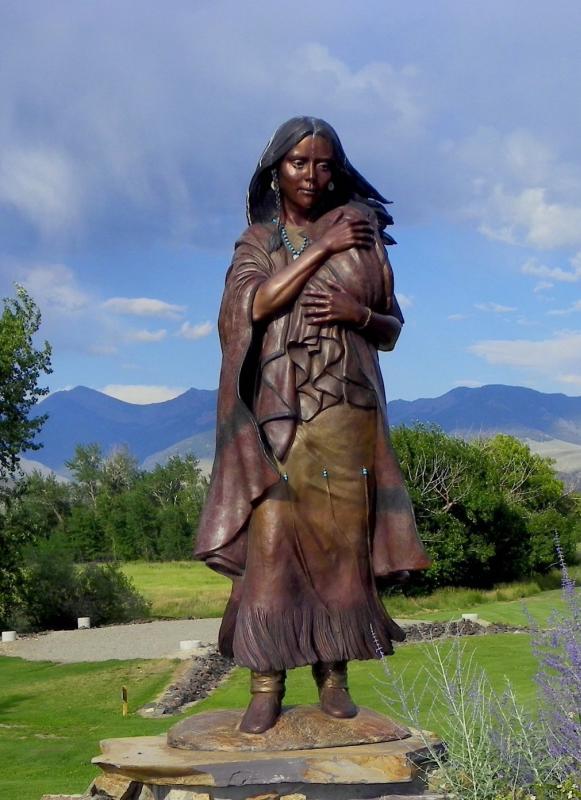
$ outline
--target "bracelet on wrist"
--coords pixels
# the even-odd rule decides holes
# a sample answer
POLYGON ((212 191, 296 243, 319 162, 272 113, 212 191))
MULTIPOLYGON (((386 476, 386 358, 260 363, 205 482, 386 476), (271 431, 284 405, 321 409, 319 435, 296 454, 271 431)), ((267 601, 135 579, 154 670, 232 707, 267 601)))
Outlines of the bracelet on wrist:
POLYGON ((367 308, 366 318, 365 319, 363 323, 357 326, 357 330, 362 330, 367 327, 370 321, 372 315, 372 311, 371 308, 367 308))

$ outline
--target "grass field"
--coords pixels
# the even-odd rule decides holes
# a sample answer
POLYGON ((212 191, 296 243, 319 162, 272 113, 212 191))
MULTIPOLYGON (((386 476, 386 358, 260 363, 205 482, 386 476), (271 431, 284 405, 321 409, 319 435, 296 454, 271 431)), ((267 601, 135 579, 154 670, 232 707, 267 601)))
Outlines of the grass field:
POLYGON ((137 588, 152 605, 151 610, 152 616, 160 618, 204 618, 221 617, 230 593, 231 581, 210 570, 201 562, 127 562, 122 567, 123 571, 133 580, 137 588))
MULTIPOLYGON (((489 591, 457 588, 441 589, 426 597, 408 598, 398 594, 386 598, 385 603, 391 615, 401 618, 429 620, 443 620, 458 619, 462 612, 477 611, 484 620, 524 626, 527 620, 523 608, 523 598, 532 616, 544 624, 553 610, 563 607, 559 592, 560 573, 556 570, 550 575, 527 581, 500 585, 489 591)), ((152 603, 151 612, 153 617, 190 618, 221 617, 230 592, 230 581, 197 562, 130 562, 123 565, 124 572, 133 579, 137 588, 152 603)), ((573 570, 574 574, 580 572, 578 567, 573 570)))
MULTIPOLYGON (((57 665, 0 657, 0 797, 12 800, 39 800, 43 793, 81 793, 97 773, 89 761, 97 752, 99 739, 127 736, 152 735, 166 731, 179 717, 168 720, 147 720, 135 714, 137 708, 154 698, 168 682, 176 665, 168 661, 107 662, 99 664, 57 665), (121 715, 120 689, 122 685, 128 685, 131 713, 125 720, 121 715)), ((535 705, 533 676, 535 669, 528 635, 506 634, 465 640, 467 650, 486 671, 493 685, 502 690, 507 675, 522 703, 534 711, 535 705)), ((356 702, 406 720, 400 708, 386 704, 381 697, 381 681, 389 680, 379 662, 353 662, 350 667, 350 686, 356 702)), ((195 708, 195 713, 223 708, 244 707, 248 700, 248 672, 238 668, 227 683, 195 708)), ((394 674, 404 673, 410 683, 426 662, 427 645, 404 645, 387 663, 394 674)), ((290 671, 286 704, 316 702, 316 694, 309 668, 290 671)))
MULTIPOLYGON (((447 621, 459 618, 462 612, 478 613, 481 620, 518 626, 525 626, 529 624, 529 615, 541 626, 545 625, 553 613, 565 610, 560 588, 508 601, 498 601, 486 600, 480 603, 476 600, 455 603, 452 608, 446 607, 446 599, 442 598, 443 608, 435 609, 429 598, 418 598, 414 601, 406 598, 402 608, 386 599, 385 603, 392 616, 420 619, 428 621, 447 621), (428 601, 424 606, 423 599, 428 601)), ((462 591, 460 591, 457 599, 462 599, 462 591)), ((470 595, 469 590, 464 590, 465 594, 470 595)))
POLYGON ((142 661, 60 665, 44 662, 26 662, 20 659, 0 657, 0 797, 9 800, 39 800, 43 793, 82 793, 96 773, 89 760, 98 753, 98 743, 101 738, 155 734, 164 730, 167 722, 147 720, 133 714, 124 719, 121 714, 121 686, 128 686, 131 709, 136 709, 159 694, 170 680, 176 664, 168 661, 142 661))

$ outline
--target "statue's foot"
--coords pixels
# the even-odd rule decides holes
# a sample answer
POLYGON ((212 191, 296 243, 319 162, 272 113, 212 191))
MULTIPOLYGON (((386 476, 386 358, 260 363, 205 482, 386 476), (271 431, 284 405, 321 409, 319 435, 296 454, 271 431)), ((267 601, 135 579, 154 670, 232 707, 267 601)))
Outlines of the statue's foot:
POLYGON ((278 692, 261 692, 253 695, 248 707, 239 726, 242 732, 254 734, 259 734, 273 727, 281 713, 282 697, 282 693, 278 692))
POLYGON ((352 718, 356 716, 359 711, 353 702, 346 688, 327 687, 323 687, 320 692, 320 708, 328 715, 338 718, 352 718))

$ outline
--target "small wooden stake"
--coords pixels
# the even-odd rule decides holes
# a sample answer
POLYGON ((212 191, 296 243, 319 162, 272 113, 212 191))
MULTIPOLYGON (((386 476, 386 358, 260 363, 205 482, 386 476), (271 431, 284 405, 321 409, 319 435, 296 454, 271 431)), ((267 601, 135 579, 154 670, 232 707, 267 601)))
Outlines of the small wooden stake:
POLYGON ((127 717, 128 713, 128 691, 126 686, 122 686, 121 696, 122 698, 122 713, 123 717, 127 717))

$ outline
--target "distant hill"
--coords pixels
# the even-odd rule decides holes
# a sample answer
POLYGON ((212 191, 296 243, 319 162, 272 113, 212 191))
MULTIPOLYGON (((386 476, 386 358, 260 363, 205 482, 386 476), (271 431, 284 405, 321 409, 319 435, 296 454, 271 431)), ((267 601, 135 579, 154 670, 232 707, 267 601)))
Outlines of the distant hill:
MULTIPOLYGON (((44 447, 30 455, 37 461, 58 472, 65 472, 64 462, 72 457, 76 445, 98 442, 106 453, 116 446, 127 445, 146 469, 165 462, 172 455, 194 452, 206 467, 212 462, 215 435, 217 391, 192 389, 169 401, 147 405, 129 404, 83 386, 52 394, 37 406, 37 413, 50 415, 39 438, 44 447)), ((563 394, 548 394, 525 388, 501 385, 490 385, 477 388, 456 388, 437 398, 424 398, 413 401, 395 400, 389 404, 390 425, 411 425, 417 422, 436 424, 448 433, 469 438, 506 433, 534 443, 545 443, 561 471, 575 474, 581 466, 576 446, 581 446, 581 397, 570 397, 563 394), (563 469, 558 465, 563 458, 563 469)))
POLYGON ((528 388, 499 385, 488 385, 477 388, 458 387, 437 398, 428 398, 411 401, 398 400, 390 402, 388 409, 391 426, 410 425, 416 422, 435 423, 448 433, 468 438, 493 435, 500 432, 537 441, 555 439, 581 445, 581 397, 572 397, 561 394, 546 394, 528 388))
POLYGON ((62 475, 57 473, 49 467, 39 461, 21 457, 19 465, 20 469, 25 475, 29 475, 35 472, 39 473, 44 477, 48 477, 54 474, 58 482, 67 482, 67 479, 62 475))
POLYGON ((177 455, 182 457, 188 454, 193 453, 197 456, 204 471, 209 474, 211 470, 214 457, 215 445, 215 427, 208 431, 188 437, 178 442, 163 450, 153 453, 143 460, 142 467, 147 470, 153 469, 156 464, 164 464, 173 456, 177 455))
POLYGON ((143 405, 127 403, 86 387, 79 386, 71 390, 54 393, 37 405, 37 414, 49 414, 38 440, 44 445, 42 449, 34 452, 34 458, 54 470, 62 472, 66 460, 72 458, 76 444, 99 443, 105 452, 117 446, 126 445, 141 462, 152 454, 164 450, 194 434, 208 432, 215 428, 217 391, 190 389, 180 396, 166 402, 143 405))
POLYGON ((525 440, 532 451, 543 457, 552 459, 561 478, 571 490, 581 491, 581 445, 574 444, 557 440, 538 441, 530 440, 525 440))

